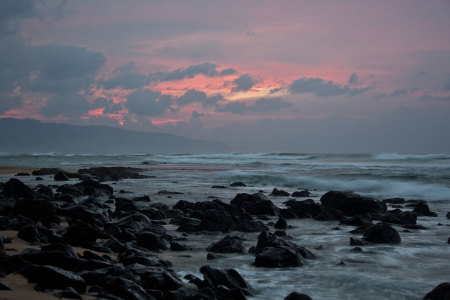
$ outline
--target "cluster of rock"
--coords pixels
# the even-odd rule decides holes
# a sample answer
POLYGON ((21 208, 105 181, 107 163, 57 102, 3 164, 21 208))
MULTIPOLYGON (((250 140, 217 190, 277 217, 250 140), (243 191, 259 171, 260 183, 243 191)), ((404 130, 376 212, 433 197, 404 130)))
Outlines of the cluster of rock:
MULTIPOLYGON (((30 247, 18 255, 8 256, 0 250, 0 271, 5 275, 16 271, 37 285, 36 290, 63 289, 62 297, 84 293, 105 299, 187 299, 244 299, 257 293, 235 269, 218 270, 206 265, 200 268, 203 279, 190 275, 185 276, 189 283, 184 282, 171 268, 171 262, 162 259, 156 253, 164 251, 184 251, 194 249, 180 242, 187 238, 170 235, 162 225, 170 218, 172 224, 179 225, 177 231, 186 236, 190 233, 198 234, 216 232, 260 232, 256 245, 246 249, 243 235, 228 235, 207 247, 207 251, 215 253, 254 253, 254 266, 272 268, 305 266, 307 259, 313 259, 317 256, 307 249, 285 238, 286 234, 283 230, 290 228, 286 220, 298 218, 310 218, 320 221, 340 221, 341 225, 357 226, 353 232, 363 234, 363 238, 352 238, 350 244, 360 246, 370 243, 401 243, 400 235, 390 224, 402 225, 409 229, 416 229, 417 216, 430 216, 434 214, 423 201, 415 203, 414 212, 404 212, 399 209, 388 212, 386 202, 348 192, 332 191, 324 194, 318 203, 310 199, 300 201, 292 199, 285 202, 286 208, 279 208, 262 193, 249 194, 239 193, 228 203, 218 200, 200 202, 178 201, 172 208, 163 203, 151 203, 150 197, 146 196, 130 199, 113 196, 113 187, 90 178, 79 177, 81 181, 75 184, 65 184, 57 186, 37 185, 35 191, 14 177, 2 185, 0 204, 4 217, 0 218, 0 230, 18 230, 17 237, 35 245, 41 245, 40 251, 30 247), (278 222, 265 224, 260 220, 270 220, 272 216, 278 218, 278 222), (86 249, 81 256, 72 247, 82 247, 86 249), (274 226, 278 231, 271 233, 268 226, 274 226), (68 222, 68 226, 61 226, 62 222, 68 222), (87 285, 93 286, 86 292, 87 285), (373 220, 381 221, 374 225, 373 220)), ((286 299, 311 299, 306 295, 292 292, 286 299)), ((92 172, 79 172, 105 179, 105 172, 96 170, 92 172)), ((281 191, 274 189, 272 195, 287 196, 281 191)), ((298 197, 306 197, 310 193, 305 189, 298 197)), ((163 190, 160 194, 181 194, 163 190)), ((219 256, 212 254, 207 258, 214 258, 219 256)))

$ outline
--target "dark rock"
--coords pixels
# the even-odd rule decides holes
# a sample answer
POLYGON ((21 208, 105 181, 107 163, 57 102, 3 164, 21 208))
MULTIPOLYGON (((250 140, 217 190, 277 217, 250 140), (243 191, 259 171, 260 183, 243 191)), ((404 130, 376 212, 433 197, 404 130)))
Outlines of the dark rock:
POLYGON ((176 217, 171 219, 170 224, 183 225, 187 224, 190 225, 196 226, 200 225, 201 221, 202 220, 192 218, 182 217, 176 217))
POLYGON ((151 251, 160 252, 160 251, 169 250, 170 248, 170 241, 166 239, 162 236, 158 234, 151 232, 141 232, 138 237, 138 245, 147 249, 151 251))
POLYGON ((192 284, 186 284, 186 285, 176 290, 172 291, 170 291, 165 295, 164 300, 184 300, 199 299, 197 298, 198 292, 198 287, 192 284))
POLYGON ((311 196, 311 194, 308 190, 305 190, 301 191, 296 191, 290 196, 295 197, 307 197, 311 196))
POLYGON ((204 215, 204 217, 201 222, 200 227, 202 230, 209 231, 220 231, 225 232, 229 230, 234 224, 234 223, 231 218, 226 215, 215 213, 209 212, 204 215))
POLYGON ((402 211, 394 213, 392 212, 388 212, 382 217, 381 221, 387 223, 397 224, 408 225, 415 225, 416 223, 417 217, 416 213, 412 212, 400 212, 402 211))
POLYGON ((300 201, 294 200, 290 200, 285 202, 285 205, 292 209, 296 215, 300 218, 313 218, 317 216, 323 212, 322 206, 316 203, 311 199, 305 199, 307 200, 300 201))
POLYGON ((364 216, 359 215, 355 215, 355 216, 348 218, 340 220, 340 224, 341 224, 352 226, 356 226, 373 225, 371 218, 366 215, 364 216))
POLYGON ((183 251, 192 250, 195 248, 185 245, 186 244, 181 244, 176 242, 172 242, 174 243, 171 243, 171 248, 170 246, 171 251, 183 251))
POLYGON ((32 199, 36 198, 36 192, 26 185, 21 181, 20 180, 15 178, 11 178, 9 181, 3 184, 3 189, 1 193, 4 197, 17 199, 20 198, 27 198, 32 199))
POLYGON ((265 248, 272 247, 283 247, 294 248, 297 253, 301 254, 305 258, 311 259, 315 258, 315 255, 304 247, 301 247, 294 243, 289 241, 285 241, 279 238, 275 235, 271 233, 267 232, 262 232, 259 236, 255 251, 259 253, 263 252, 265 248))
POLYGON ((396 230, 391 226, 387 224, 381 223, 382 224, 378 224, 370 226, 364 233, 364 239, 369 242, 376 243, 390 243, 397 244, 401 242, 401 238, 397 230, 396 230))
POLYGON ((255 259, 255 265, 261 267, 279 268, 280 267, 297 267, 305 265, 301 254, 297 252, 295 248, 289 247, 279 246, 281 247, 269 247, 265 248, 262 252, 257 255, 255 259))
POLYGON ((350 250, 353 252, 358 253, 363 252, 363 249, 359 247, 355 247, 350 250))
POLYGON ((435 287, 432 291, 425 295, 426 296, 422 299, 425 300, 445 300, 450 299, 450 282, 444 282, 435 287))
POLYGON ((279 189, 274 188, 271 194, 271 195, 276 196, 290 196, 290 193, 286 192, 282 190, 277 190, 279 189))
POLYGON ((247 185, 242 182, 235 182, 231 184, 230 185, 230 186, 235 187, 246 187, 247 185))
POLYGON ((52 188, 48 186, 42 185, 38 185, 39 189, 36 191, 40 194, 46 195, 50 197, 53 197, 54 195, 52 188))
POLYGON ((215 185, 210 188, 223 189, 228 188, 225 186, 215 185))
POLYGON ((350 245, 355 246, 360 246, 367 245, 367 242, 364 241, 358 238, 351 237, 350 240, 350 245))
POLYGON ((230 289, 237 288, 249 293, 249 295, 255 295, 256 293, 254 289, 250 285, 236 270, 232 269, 227 269, 221 270, 212 268, 207 265, 200 268, 200 272, 203 274, 204 280, 210 284, 213 289, 217 289, 221 285, 226 287, 230 289))
POLYGON ((295 214, 295 212, 292 208, 288 207, 287 209, 280 209, 279 214, 279 216, 284 218, 287 219, 296 219, 300 218, 295 214))
POLYGON ((217 242, 213 243, 205 249, 208 251, 219 253, 247 253, 245 247, 241 238, 234 236, 230 236, 228 235, 223 238, 217 242))
POLYGON ((34 245, 38 245, 40 244, 39 239, 40 236, 38 231, 36 227, 35 226, 30 224, 31 225, 27 225, 21 228, 22 229, 18 232, 17 237, 29 243, 34 245))
POLYGON ((181 192, 176 192, 164 190, 160 190, 162 191, 157 192, 157 194, 167 194, 171 195, 176 194, 184 194, 181 192))
POLYGON ((155 289, 159 288, 165 291, 176 289, 183 286, 183 282, 173 271, 164 269, 163 267, 145 266, 137 263, 127 266, 127 270, 140 277, 142 284, 146 286, 149 289, 155 289))
POLYGON ((437 217, 437 213, 430 211, 428 204, 424 203, 421 202, 416 205, 413 211, 414 212, 418 215, 421 216, 437 217))
POLYGON ((59 224, 60 220, 56 213, 55 209, 53 205, 50 201, 46 200, 39 200, 21 199, 17 199, 14 206, 14 210, 13 214, 15 215, 20 214, 35 221, 40 221, 44 226, 48 226, 50 223, 54 223, 59 224))
POLYGON ((403 204, 407 201, 403 198, 389 198, 391 199, 386 199, 382 200, 383 202, 391 204, 403 204))
POLYGON ((387 210, 386 203, 372 198, 362 196, 349 192, 330 191, 323 195, 320 200, 323 206, 340 210, 342 212, 347 216, 363 215, 368 213, 383 212, 387 210))
POLYGON ((60 172, 59 172, 54 175, 54 180, 57 181, 67 181, 71 180, 64 174, 66 173, 60 172))
POLYGON ((265 224, 260 221, 249 220, 245 220, 239 223, 234 226, 233 225, 233 230, 234 230, 242 232, 257 232, 266 231, 270 229, 265 224))
POLYGON ((240 207, 245 209, 246 208, 256 203, 264 201, 269 200, 266 196, 260 193, 250 194, 244 193, 240 193, 235 196, 230 202, 231 205, 234 206, 240 207))
POLYGON ((284 231, 275 231, 274 234, 275 235, 278 237, 286 237, 286 232, 284 231))
POLYGON ((135 214, 121 218, 116 222, 110 222, 104 225, 104 229, 107 230, 111 227, 116 226, 118 227, 124 232, 128 231, 133 233, 134 234, 138 234, 143 228, 147 228, 152 226, 152 222, 151 221, 148 217, 143 214, 139 213, 135 213, 135 214))
MULTIPOLYGON (((223 255, 211 254, 213 253, 208 253, 207 256, 207 260, 211 260, 220 258, 224 258, 227 257, 223 255)), ((449 239, 450 241, 450 238, 449 239)))
POLYGON ((100 181, 116 181, 124 179, 139 179, 152 178, 153 176, 140 175, 138 172, 146 171, 143 169, 127 167, 93 167, 88 169, 79 169, 78 173, 91 176, 96 178, 100 181))
POLYGON ((100 237, 105 236, 103 229, 95 225, 91 225, 87 223, 80 220, 77 220, 69 226, 65 233, 62 236, 65 241, 69 244, 73 246, 85 246, 96 241, 100 237))
POLYGON ((279 215, 279 211, 280 209, 274 205, 272 201, 268 200, 263 200, 265 201, 258 202, 244 209, 250 214, 253 215, 264 215, 277 216, 279 215))
POLYGON ((31 176, 30 173, 18 173, 14 176, 31 176))
POLYGON ((92 193, 96 190, 101 190, 105 192, 109 195, 109 194, 113 195, 113 187, 110 186, 106 184, 103 184, 97 181, 90 179, 86 179, 74 185, 74 187, 75 187, 82 191, 87 195, 92 195, 92 193))
POLYGON ((281 229, 288 229, 288 224, 286 220, 287 219, 285 219, 281 217, 279 219, 274 226, 274 228, 281 229))
POLYGON ((30 283, 36 283, 43 287, 51 289, 61 289, 63 290, 69 287, 73 288, 79 293, 84 293, 86 290, 86 284, 83 278, 68 271, 52 266, 30 266, 21 271, 21 275, 27 275, 28 281, 30 283))
POLYGON ((74 299, 83 299, 77 292, 74 288, 70 287, 69 287, 61 293, 63 298, 74 299))
POLYGON ((283 300, 312 300, 312 298, 305 294, 294 292, 292 293, 291 293, 283 300))
POLYGON ((58 215, 70 217, 70 218, 75 220, 80 219, 84 220, 93 218, 98 212, 96 209, 87 207, 87 206, 76 204, 63 208, 56 208, 56 212, 58 215))

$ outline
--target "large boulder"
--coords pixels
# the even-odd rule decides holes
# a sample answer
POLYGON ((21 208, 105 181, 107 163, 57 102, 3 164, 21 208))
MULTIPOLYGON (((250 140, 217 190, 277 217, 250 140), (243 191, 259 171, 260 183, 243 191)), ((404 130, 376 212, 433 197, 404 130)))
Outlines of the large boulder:
POLYGON ((50 201, 46 200, 17 199, 14 208, 14 215, 20 214, 35 221, 40 221, 44 226, 48 226, 51 223, 55 223, 59 224, 60 220, 55 211, 54 205, 50 201))
POLYGON ((22 275, 26 275, 29 283, 36 283, 41 286, 45 288, 54 289, 60 289, 64 290, 68 287, 72 287, 79 293, 85 293, 86 289, 86 283, 83 278, 71 272, 52 266, 43 265, 45 266, 30 266, 21 272, 22 275))
POLYGON ((102 228, 98 227, 99 226, 89 224, 82 221, 81 220, 77 220, 69 226, 65 232, 62 236, 64 240, 69 244, 73 246, 86 246, 89 244, 95 242, 99 238, 106 235, 102 228))
POLYGON ((261 267, 279 268, 280 267, 298 267, 304 265, 304 261, 302 256, 295 248, 291 247, 279 246, 281 247, 269 247, 264 249, 261 253, 257 254, 255 261, 255 265, 261 267))
POLYGON ((244 193, 240 193, 236 195, 234 199, 229 202, 233 206, 241 207, 245 209, 246 208, 256 203, 263 201, 269 200, 266 196, 260 193, 250 194, 244 193))
POLYGON ((1 193, 4 196, 10 198, 18 199, 19 198, 27 198, 32 199, 36 198, 36 192, 26 185, 21 181, 20 180, 15 178, 11 178, 9 181, 3 184, 3 189, 1 193))
POLYGON ((104 225, 104 229, 107 230, 113 226, 117 226, 122 232, 126 232, 126 231, 130 232, 134 234, 138 234, 142 229, 147 228, 152 226, 152 222, 148 217, 141 213, 135 213, 135 214, 128 216, 122 218, 115 222, 111 222, 107 223, 104 225))
POLYGON ((270 229, 265 224, 260 221, 249 220, 245 220, 233 226, 233 230, 239 231, 242 232, 258 232, 267 231, 270 229))
POLYGON ((371 226, 365 230, 364 235, 364 239, 369 242, 376 243, 387 243, 398 244, 401 242, 401 238, 397 230, 388 224, 382 223, 376 224, 371 226))
POLYGON ((57 181, 68 181, 70 180, 66 175, 64 172, 59 172, 54 175, 54 180, 57 181))
POLYGON ((324 207, 333 208, 338 210, 342 212, 347 216, 362 215, 370 213, 378 213, 387 211, 387 206, 385 202, 381 201, 368 197, 361 196, 357 194, 350 192, 330 191, 325 194, 321 197, 320 201, 324 207))
POLYGON ((415 225, 416 223, 417 217, 416 213, 412 212, 403 212, 399 210, 395 210, 397 211, 387 212, 381 219, 382 222, 395 224, 408 225, 415 225))
POLYGON ((442 283, 437 286, 422 299, 424 300, 446 300, 450 299, 450 282, 446 282, 442 283))
POLYGON ((309 258, 311 259, 316 257, 314 254, 305 248, 298 245, 292 242, 279 239, 276 235, 269 232, 262 232, 258 237, 258 241, 256 247, 256 253, 262 253, 266 248, 273 247, 286 247, 293 248, 305 258, 309 258))
POLYGON ((203 275, 204 281, 208 283, 212 289, 216 289, 220 286, 224 286, 230 289, 237 288, 243 290, 247 293, 252 296, 256 294, 255 290, 250 285, 236 270, 232 269, 226 269, 222 270, 216 269, 207 265, 201 267, 200 271, 203 275))
POLYGON ((274 203, 270 200, 265 200, 256 203, 250 206, 245 209, 249 214, 254 215, 264 215, 279 216, 279 213, 280 209, 274 205, 274 203))
POLYGON ((323 210, 322 206, 314 202, 314 200, 310 199, 302 200, 304 201, 298 201, 293 199, 285 202, 285 204, 294 214, 300 218, 314 218, 323 212, 323 210))
POLYGON ((233 220, 228 216, 224 214, 220 214, 212 212, 207 212, 201 222, 199 227, 203 230, 208 231, 220 231, 225 232, 230 230, 230 229, 234 224, 233 220))
POLYGON ((151 251, 158 252, 168 250, 170 249, 170 241, 166 239, 162 236, 158 234, 151 232, 141 232, 138 237, 138 246, 145 248, 151 251))
POLYGON ((230 236, 228 235, 218 241, 213 243, 205 249, 208 251, 220 253, 247 253, 247 252, 243 243, 242 239, 236 236, 230 236))
POLYGON ((415 207, 413 211, 414 212, 420 216, 426 216, 433 217, 437 217, 437 213, 430 211, 428 204, 423 202, 419 202, 415 207))

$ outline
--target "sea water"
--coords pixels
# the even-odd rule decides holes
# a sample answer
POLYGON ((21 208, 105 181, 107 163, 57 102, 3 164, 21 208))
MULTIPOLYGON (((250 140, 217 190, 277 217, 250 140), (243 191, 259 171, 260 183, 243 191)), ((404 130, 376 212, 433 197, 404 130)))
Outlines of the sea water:
MULTIPOLYGON (((207 235, 190 234, 184 242, 198 250, 183 252, 164 252, 159 255, 173 262, 173 267, 180 275, 193 274, 202 278, 198 268, 206 264, 218 268, 235 268, 259 293, 253 299, 282 299, 291 292, 295 291, 307 294, 314 299, 420 299, 441 282, 450 281, 450 245, 446 242, 450 235, 450 221, 445 216, 450 210, 450 155, 440 154, 415 155, 387 154, 356 154, 238 153, 199 155, 185 154, 161 155, 144 154, 118 155, 40 153, 24 154, 12 154, 2 153, 0 157, 0 165, 33 167, 86 168, 96 166, 130 166, 144 169, 143 174, 155 176, 147 179, 119 181, 114 187, 116 191, 125 190, 134 194, 123 194, 128 197, 150 195, 152 202, 163 202, 173 206, 178 200, 205 201, 218 198, 227 203, 238 193, 253 193, 263 190, 268 196, 274 187, 291 193, 300 189, 308 189, 313 193, 312 199, 319 201, 322 194, 330 190, 350 191, 379 199, 398 197, 409 199, 422 199, 428 201, 431 210, 438 213, 438 217, 419 217, 417 223, 430 229, 404 232, 402 226, 394 226, 400 233, 402 240, 401 245, 381 245, 363 246, 363 253, 353 253, 349 244, 350 237, 359 235, 349 233, 354 227, 341 225, 336 221, 322 222, 305 219, 288 221, 294 228, 286 231, 295 243, 306 247, 317 255, 317 260, 307 260, 307 265, 299 268, 267 269, 253 266, 254 254, 226 254, 226 258, 208 261, 205 249, 209 244, 222 238, 225 234, 207 235), (160 190, 174 191, 184 193, 170 196, 158 194, 160 190), (229 183, 243 181, 248 187, 230 187, 229 183), (212 189, 213 185, 224 185, 227 189, 212 189), (336 265, 343 260, 345 266, 336 265)), ((256 245, 258 233, 245 233, 245 246, 250 247, 256 245)), ((21 177, 30 187, 39 183, 54 184, 53 179, 47 176, 44 182, 35 182, 32 177, 21 177)), ((283 203, 291 197, 269 197, 278 207, 285 207, 283 203)), ((170 234, 181 236, 174 225, 165 225, 170 234)), ((404 206, 403 211, 412 209, 404 206)))

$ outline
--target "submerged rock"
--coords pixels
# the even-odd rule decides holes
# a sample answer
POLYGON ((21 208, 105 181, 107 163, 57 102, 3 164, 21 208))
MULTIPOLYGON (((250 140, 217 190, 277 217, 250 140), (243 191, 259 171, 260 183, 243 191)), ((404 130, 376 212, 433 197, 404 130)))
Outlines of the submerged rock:
POLYGON ((423 300, 445 300, 450 299, 450 282, 445 282, 440 284, 436 287, 423 298, 423 300))
POLYGON ((292 293, 291 293, 283 300, 312 300, 312 298, 305 294, 294 292, 292 293))
POLYGON ((437 213, 430 211, 429 207, 427 203, 419 202, 415 207, 413 211, 414 212, 421 216, 437 217, 437 213))
POLYGON ((364 239, 369 242, 376 243, 389 243, 398 244, 401 242, 401 238, 397 230, 388 224, 381 223, 379 224, 373 225, 366 229, 364 233, 364 239))

